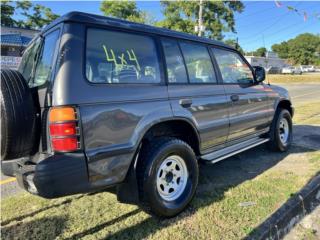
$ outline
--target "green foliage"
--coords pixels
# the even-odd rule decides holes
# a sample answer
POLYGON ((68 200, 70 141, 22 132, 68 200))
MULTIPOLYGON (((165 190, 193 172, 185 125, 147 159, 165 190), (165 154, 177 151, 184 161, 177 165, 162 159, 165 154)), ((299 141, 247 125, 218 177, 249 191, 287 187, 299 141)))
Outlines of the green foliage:
POLYGON ((118 18, 134 22, 152 24, 153 22, 151 18, 149 17, 147 13, 138 9, 135 1, 130 1, 126 0, 122 1, 113 1, 105 0, 101 2, 101 4, 100 9, 105 16, 115 17, 118 18))
POLYGON ((224 41, 225 44, 235 47, 239 52, 240 50, 240 53, 244 55, 245 53, 243 49, 241 47, 237 42, 236 40, 232 39, 228 39, 224 41))
POLYGON ((15 26, 19 27, 39 29, 48 24, 60 16, 53 13, 51 9, 39 4, 34 4, 30 1, 23 0, 25 1, 20 1, 14 2, 14 4, 10 1, 1 1, 1 24, 5 26, 15 26), (13 15, 18 12, 26 18, 24 21, 20 20, 14 20, 13 15))
POLYGON ((259 48, 254 52, 254 56, 263 57, 267 56, 266 55, 267 49, 265 47, 261 47, 259 48))
MULTIPOLYGON (((223 32, 229 32, 227 31, 235 32, 235 25, 234 12, 240 12, 244 9, 244 5, 239 1, 203 1, 203 23, 206 28, 204 34, 204 36, 209 38, 221 40, 223 39, 223 32)), ((158 26, 164 27, 175 30, 193 34, 196 34, 194 29, 197 24, 198 20, 199 5, 199 1, 183 1, 161 1, 161 4, 164 8, 163 12, 165 19, 157 23, 158 26)))
POLYGON ((11 4, 11 1, 7 0, 2 0, 1 3, 1 25, 8 26, 13 26, 15 25, 15 21, 12 18, 15 9, 14 8, 11 4))
POLYGON ((304 33, 306 34, 301 34, 297 36, 297 37, 286 42, 282 42, 281 44, 276 44, 272 46, 272 50, 277 53, 278 53, 279 57, 288 59, 294 64, 298 64, 307 65, 311 64, 320 65, 320 35, 317 35, 309 33, 304 33))
POLYGON ((248 55, 259 57, 265 57, 266 55, 267 49, 265 47, 261 47, 259 48, 254 51, 247 52, 248 55))
POLYGON ((281 44, 276 44, 272 45, 272 51, 276 52, 280 58, 282 58, 287 59, 289 56, 289 48, 288 43, 284 41, 284 42, 279 43, 281 44))

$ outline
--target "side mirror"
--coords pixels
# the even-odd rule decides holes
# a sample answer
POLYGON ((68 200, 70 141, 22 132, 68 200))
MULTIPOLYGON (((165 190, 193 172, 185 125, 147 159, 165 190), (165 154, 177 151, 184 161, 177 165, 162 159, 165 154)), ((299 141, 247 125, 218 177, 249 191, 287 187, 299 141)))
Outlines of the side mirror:
POLYGON ((262 67, 258 66, 254 66, 254 68, 253 66, 255 78, 257 82, 261 82, 265 80, 266 72, 265 74, 265 69, 262 67))

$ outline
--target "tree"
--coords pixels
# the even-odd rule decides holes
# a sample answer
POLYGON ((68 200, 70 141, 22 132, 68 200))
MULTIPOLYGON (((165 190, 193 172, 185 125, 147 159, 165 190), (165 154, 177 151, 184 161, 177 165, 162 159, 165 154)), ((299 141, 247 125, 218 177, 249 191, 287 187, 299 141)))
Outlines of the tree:
POLYGON ((295 64, 301 64, 305 65, 314 64, 320 64, 320 47, 319 49, 320 43, 320 35, 317 35, 309 33, 304 33, 306 34, 301 34, 294 38, 286 42, 282 42, 281 44, 276 44, 272 46, 272 50, 276 52, 280 57, 288 59, 295 64))
POLYGON ((1 25, 8 26, 14 26, 28 28, 33 28, 38 29, 48 24, 54 20, 60 16, 53 13, 51 9, 39 4, 34 4, 30 1, 17 1, 13 3, 12 1, 1 1, 1 25), (22 21, 23 20, 17 20, 13 19, 14 13, 20 13, 21 15, 26 17, 26 19, 22 21))
POLYGON ((21 14, 27 18, 27 20, 19 23, 24 27, 29 28, 33 28, 37 29, 49 24, 50 23, 54 20, 60 16, 58 15, 53 13, 50 8, 48 8, 42 5, 38 4, 33 5, 31 2, 27 1, 23 1, 21 2, 17 2, 17 6, 23 10, 21 14), (24 5, 21 5, 21 3, 24 3, 24 5))
POLYGON ((14 14, 15 9, 11 4, 10 6, 11 1, 7 0, 2 0, 1 3, 1 25, 8 26, 13 26, 15 25, 15 21, 12 17, 14 14))
POLYGON ((289 50, 288 43, 284 41, 285 42, 279 43, 281 44, 276 44, 272 45, 272 51, 276 52, 280 58, 288 59, 287 58, 289 57, 289 50))
POLYGON ((135 1, 130 1, 126 0, 122 1, 113 1, 105 0, 101 2, 100 10, 102 11, 105 16, 109 16, 119 18, 125 20, 141 23, 148 23, 152 22, 152 21, 147 14, 147 13, 138 9, 135 1))
MULTIPOLYGON (((228 31, 235 32, 235 25, 234 12, 242 12, 244 8, 244 4, 239 1, 203 1, 203 22, 205 29, 204 36, 209 38, 221 40, 224 38, 223 33, 228 31)), ((197 25, 199 8, 199 1, 161 1, 161 4, 164 9, 163 12, 165 19, 160 22, 156 25, 179 31, 195 34, 195 26, 197 25)))
POLYGON ((245 53, 243 49, 241 47, 237 42, 236 40, 232 39, 228 39, 223 42, 226 44, 232 46, 238 50, 241 54, 245 55, 245 53))
POLYGON ((255 56, 261 57, 265 57, 266 55, 267 49, 265 47, 261 47, 257 49, 256 49, 253 54, 255 56))

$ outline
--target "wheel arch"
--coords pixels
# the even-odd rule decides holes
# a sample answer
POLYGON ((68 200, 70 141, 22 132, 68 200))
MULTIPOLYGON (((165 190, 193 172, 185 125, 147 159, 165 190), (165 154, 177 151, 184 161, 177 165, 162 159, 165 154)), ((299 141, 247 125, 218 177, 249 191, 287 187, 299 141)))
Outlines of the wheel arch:
POLYGON ((276 110, 280 108, 288 110, 291 115, 292 118, 294 114, 294 111, 291 101, 287 99, 281 99, 278 103, 276 109, 276 110))
POLYGON ((152 138, 156 137, 169 136, 176 137, 188 143, 198 157, 200 154, 200 138, 199 134, 194 125, 190 120, 183 118, 173 118, 167 119, 160 122, 157 122, 151 125, 144 130, 137 144, 133 159, 130 166, 126 176, 124 182, 118 186, 117 191, 117 195, 118 201, 125 203, 135 204, 139 204, 140 201, 137 180, 137 173, 136 175, 138 160, 139 162, 139 153, 145 142, 146 141, 151 141, 152 138), (190 133, 187 135, 183 134, 186 132, 190 133))

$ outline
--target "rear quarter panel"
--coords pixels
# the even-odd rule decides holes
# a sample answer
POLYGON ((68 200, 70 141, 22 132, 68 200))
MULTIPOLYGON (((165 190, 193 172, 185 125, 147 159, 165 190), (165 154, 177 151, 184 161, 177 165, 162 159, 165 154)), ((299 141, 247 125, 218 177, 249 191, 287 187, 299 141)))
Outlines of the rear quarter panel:
POLYGON ((120 182, 124 179, 140 140, 149 127, 158 122, 172 117, 172 113, 168 97, 167 87, 163 82, 159 84, 92 84, 86 80, 84 67, 85 57, 85 33, 86 29, 83 24, 69 23, 64 24, 64 31, 61 41, 61 51, 59 57, 59 65, 52 93, 52 106, 73 105, 79 108, 82 128, 83 148, 87 158, 90 180, 98 185, 114 184, 120 182))

